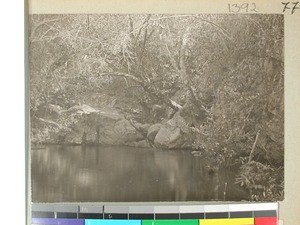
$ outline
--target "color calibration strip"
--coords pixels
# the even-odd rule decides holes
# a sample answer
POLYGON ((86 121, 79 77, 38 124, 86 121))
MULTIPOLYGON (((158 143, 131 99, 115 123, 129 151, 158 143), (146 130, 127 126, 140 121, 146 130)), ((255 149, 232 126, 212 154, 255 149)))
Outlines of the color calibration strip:
POLYGON ((250 203, 248 204, 226 204, 210 205, 186 205, 178 206, 174 205, 170 206, 163 205, 159 206, 125 206, 121 205, 115 206, 111 205, 107 206, 92 204, 84 204, 79 206, 74 204, 32 204, 32 215, 31 224, 34 225, 122 225, 209 225, 277 225, 277 219, 278 203, 250 203))

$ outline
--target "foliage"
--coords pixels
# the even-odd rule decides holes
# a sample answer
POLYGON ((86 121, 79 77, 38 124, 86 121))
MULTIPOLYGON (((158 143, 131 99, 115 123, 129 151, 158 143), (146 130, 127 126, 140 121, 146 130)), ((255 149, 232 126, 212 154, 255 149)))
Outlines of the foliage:
POLYGON ((277 168, 273 168, 269 165, 265 165, 258 162, 252 161, 241 166, 241 171, 239 175, 236 180, 236 183, 240 185, 249 191, 250 199, 258 201, 271 201, 278 200, 282 199, 284 185, 283 180, 283 176, 284 176, 282 167, 277 168))

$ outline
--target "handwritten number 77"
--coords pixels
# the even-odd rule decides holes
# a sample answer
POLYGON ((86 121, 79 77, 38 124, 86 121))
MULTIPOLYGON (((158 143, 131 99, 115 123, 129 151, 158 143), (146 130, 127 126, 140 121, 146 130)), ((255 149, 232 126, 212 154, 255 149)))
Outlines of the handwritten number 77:
POLYGON ((291 13, 292 14, 294 13, 296 9, 298 9, 300 8, 296 6, 300 3, 298 2, 285 2, 287 3, 281 2, 284 6, 283 11, 284 12, 291 9, 291 13), (293 5, 292 8, 290 6, 290 4, 293 5))

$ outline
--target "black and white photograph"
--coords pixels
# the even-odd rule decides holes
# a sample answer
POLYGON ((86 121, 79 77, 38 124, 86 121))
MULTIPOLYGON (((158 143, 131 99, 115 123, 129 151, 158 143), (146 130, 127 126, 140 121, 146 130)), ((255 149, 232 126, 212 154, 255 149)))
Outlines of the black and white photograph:
POLYGON ((284 199, 284 16, 280 14, 30 14, 28 28, 30 123, 31 200, 35 203, 74 202, 168 202, 213 201, 279 201, 284 199))

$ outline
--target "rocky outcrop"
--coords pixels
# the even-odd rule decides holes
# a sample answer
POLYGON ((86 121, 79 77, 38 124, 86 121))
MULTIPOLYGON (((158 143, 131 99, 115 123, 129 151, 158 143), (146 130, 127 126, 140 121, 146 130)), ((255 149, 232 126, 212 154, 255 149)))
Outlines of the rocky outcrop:
MULTIPOLYGON (((66 110, 52 105, 47 107, 48 112, 52 112, 47 114, 47 119, 37 118, 33 118, 33 130, 40 130, 47 126, 47 135, 43 141, 48 143, 71 144, 92 144, 115 145, 123 145, 143 147, 150 147, 146 143, 142 142, 144 139, 143 135, 132 126, 129 121, 125 119, 123 115, 112 109, 99 110, 87 105, 76 105, 66 110), (51 106, 52 111, 48 110, 51 106)), ((147 129, 147 126, 141 126, 141 130, 147 129)))
POLYGON ((179 112, 175 113, 172 119, 164 121, 153 125, 138 123, 126 118, 117 111, 111 108, 103 110, 99 110, 87 105, 77 105, 67 109, 62 109, 60 106, 50 105, 44 108, 49 112, 46 119, 36 118, 32 121, 35 126, 31 126, 36 130, 40 130, 47 126, 46 135, 44 142, 48 143, 71 144, 91 144, 114 145, 140 147, 146 148, 149 147, 155 147, 165 149, 188 148, 187 142, 189 127, 186 123, 184 118, 180 116, 179 112))
POLYGON ((116 112, 103 112, 100 111, 96 112, 90 112, 92 113, 82 115, 79 121, 73 124, 70 131, 66 133, 63 139, 65 143, 82 143, 83 139, 83 135, 85 135, 85 143, 92 144, 115 145, 129 145, 136 142, 143 140, 142 135, 138 133, 134 127, 121 115, 116 112))

